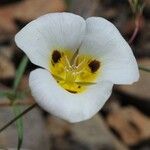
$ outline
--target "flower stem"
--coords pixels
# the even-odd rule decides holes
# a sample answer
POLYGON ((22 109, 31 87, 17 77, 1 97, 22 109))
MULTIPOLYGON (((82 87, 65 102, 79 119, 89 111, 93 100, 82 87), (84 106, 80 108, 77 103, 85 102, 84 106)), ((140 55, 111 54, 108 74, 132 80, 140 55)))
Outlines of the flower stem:
POLYGON ((11 120, 1 128, 0 129, 0 133, 8 127, 13 123, 19 119, 19 118, 23 116, 37 106, 37 104, 35 103, 26 109, 21 113, 11 120))
POLYGON ((133 43, 133 42, 137 35, 139 30, 139 28, 140 27, 136 26, 132 35, 130 39, 129 40, 129 44, 133 43))
POLYGON ((150 68, 147 68, 139 65, 139 69, 146 72, 150 72, 150 68))

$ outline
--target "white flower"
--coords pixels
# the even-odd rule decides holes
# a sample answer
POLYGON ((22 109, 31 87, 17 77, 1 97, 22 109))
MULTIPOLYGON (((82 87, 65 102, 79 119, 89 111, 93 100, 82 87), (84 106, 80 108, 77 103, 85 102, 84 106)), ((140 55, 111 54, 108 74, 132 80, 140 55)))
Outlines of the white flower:
POLYGON ((90 118, 99 111, 110 96, 112 90, 113 84, 131 84, 139 79, 139 73, 136 61, 131 49, 114 25, 108 21, 100 17, 91 17, 86 20, 77 15, 69 13, 52 13, 43 16, 31 22, 27 25, 16 35, 15 40, 18 46, 24 51, 31 61, 33 63, 43 68, 37 69, 31 72, 29 80, 29 84, 33 96, 39 105, 47 111, 52 114, 71 122, 79 122, 90 118))

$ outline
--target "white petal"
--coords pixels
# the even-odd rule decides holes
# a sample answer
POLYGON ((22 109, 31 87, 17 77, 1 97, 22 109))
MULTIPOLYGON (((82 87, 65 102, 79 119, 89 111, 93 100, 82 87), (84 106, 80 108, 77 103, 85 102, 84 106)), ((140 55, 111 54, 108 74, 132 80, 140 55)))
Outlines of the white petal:
POLYGON ((100 59, 101 63, 102 71, 100 79, 103 80, 107 80, 112 82, 116 84, 130 84, 138 80, 139 76, 139 73, 137 63, 130 47, 128 44, 121 35, 116 27, 110 22, 100 17, 91 17, 86 20, 87 25, 86 28, 86 35, 81 47, 80 50, 81 53, 87 53, 93 55, 98 59, 100 59))
POLYGON ((31 22, 27 25, 15 36, 15 40, 19 48, 21 48, 27 55, 34 64, 41 66, 45 68, 48 68, 48 63, 50 55, 50 50, 59 49, 59 48, 64 49, 69 49, 73 50, 77 49, 80 45, 82 40, 85 33, 85 20, 81 17, 77 15, 69 13, 51 13, 46 15, 45 15, 31 22))
POLYGON ((89 87, 89 89, 85 92, 81 94, 73 94, 68 92, 58 85, 56 81, 47 70, 41 69, 37 69, 33 71, 30 73, 29 83, 31 90, 33 96, 39 105, 48 112, 56 116, 66 120, 70 122, 77 122, 85 120, 90 118, 98 112, 104 104, 109 97, 111 93, 113 84, 109 82, 101 82, 95 85, 89 87))

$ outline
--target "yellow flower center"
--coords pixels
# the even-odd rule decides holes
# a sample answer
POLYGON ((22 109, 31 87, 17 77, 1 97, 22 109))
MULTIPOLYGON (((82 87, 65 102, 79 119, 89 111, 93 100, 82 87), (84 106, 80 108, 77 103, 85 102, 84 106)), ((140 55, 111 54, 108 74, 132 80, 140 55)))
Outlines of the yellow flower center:
POLYGON ((72 51, 67 50, 61 51, 57 50, 53 50, 51 54, 50 69, 50 71, 54 78, 57 80, 58 84, 66 90, 72 93, 80 93, 86 90, 88 85, 94 84, 99 73, 100 67, 100 62, 92 57, 87 55, 79 55, 78 49, 74 54, 72 51))

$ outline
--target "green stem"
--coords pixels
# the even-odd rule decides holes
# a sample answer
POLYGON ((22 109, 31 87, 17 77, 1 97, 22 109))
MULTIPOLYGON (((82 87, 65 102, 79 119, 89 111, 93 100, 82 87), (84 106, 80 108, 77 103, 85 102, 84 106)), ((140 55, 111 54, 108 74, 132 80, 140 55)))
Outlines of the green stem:
POLYGON ((35 104, 32 105, 26 109, 21 113, 14 118, 1 128, 0 129, 0 133, 8 127, 13 123, 19 119, 19 118, 23 116, 37 106, 36 102, 35 104))
MULTIPOLYGON (((21 80, 26 68, 28 61, 28 60, 27 56, 24 56, 21 61, 17 69, 16 74, 13 85, 13 90, 11 94, 9 95, 8 96, 9 99, 12 103, 12 105, 15 101, 17 97, 17 90, 21 80)), ((23 137, 23 120, 21 116, 18 118, 17 119, 16 124, 18 136, 18 145, 17 150, 21 150, 20 149, 22 145, 23 137)), ((21 110, 19 106, 17 106, 13 105, 13 107, 14 113, 16 117, 19 115, 21 110)), ((8 126, 13 122, 8 123, 5 127, 4 125, 4 129, 8 127, 6 126, 8 126)))
POLYGON ((16 73, 15 79, 13 85, 13 89, 14 93, 15 93, 18 87, 24 73, 28 62, 28 60, 27 56, 24 56, 21 61, 17 70, 16 73))
POLYGON ((146 72, 150 72, 150 68, 147 68, 139 65, 139 69, 146 72))

